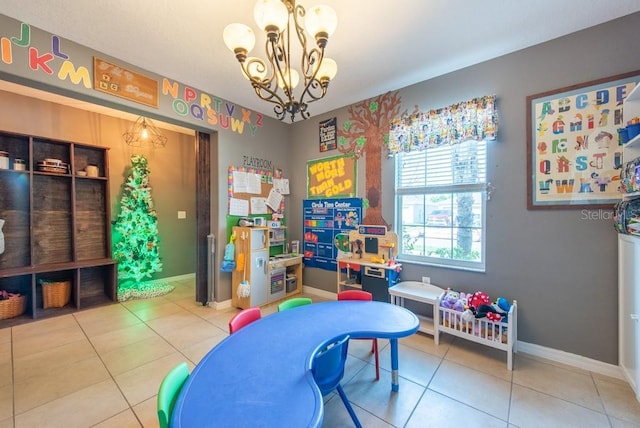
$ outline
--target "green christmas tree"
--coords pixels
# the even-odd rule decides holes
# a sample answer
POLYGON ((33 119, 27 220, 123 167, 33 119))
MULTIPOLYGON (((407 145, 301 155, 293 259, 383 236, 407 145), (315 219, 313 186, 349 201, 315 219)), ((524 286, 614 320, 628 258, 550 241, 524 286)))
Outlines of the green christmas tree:
POLYGON ((154 208, 149 185, 149 171, 147 159, 142 155, 133 154, 131 158, 132 167, 123 185, 120 209, 120 213, 114 221, 114 242, 113 257, 118 263, 118 274, 119 280, 118 299, 122 301, 132 297, 150 297, 154 295, 164 294, 172 289, 167 290, 161 286, 140 282, 145 278, 151 278, 153 274, 162 270, 162 265, 159 255, 159 243, 157 214, 154 208))

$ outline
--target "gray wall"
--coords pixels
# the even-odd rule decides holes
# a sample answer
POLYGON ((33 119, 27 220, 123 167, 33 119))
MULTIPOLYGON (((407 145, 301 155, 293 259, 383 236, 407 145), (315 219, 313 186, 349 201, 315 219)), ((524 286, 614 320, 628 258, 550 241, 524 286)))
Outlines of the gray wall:
MULTIPOLYGON (((211 182, 218 190, 218 200, 211 200, 218 214, 217 241, 218 266, 222 259, 227 234, 226 219, 228 212, 228 170, 229 166, 243 167, 243 156, 247 156, 271 161, 272 165, 282 167, 285 178, 291 178, 293 162, 289 148, 292 144, 289 135, 289 126, 274 119, 265 117, 263 126, 256 137, 241 136, 231 132, 221 132, 217 133, 218 143, 218 158, 216 163, 212 164, 212 178, 218 182, 211 182), (217 167, 217 172, 213 171, 217 167)), ((231 273, 221 273, 218 268, 216 274, 217 278, 216 285, 217 294, 215 300, 219 302, 231 299, 231 273)), ((297 214, 296 204, 292 210, 292 197, 285 197, 285 215, 287 219, 297 214)))
MULTIPOLYGON (((617 256, 616 237, 611 220, 587 220, 580 210, 528 211, 526 196, 526 96, 639 69, 638 42, 640 38, 640 13, 627 17, 411 86, 400 90, 403 107, 411 111, 416 104, 422 110, 441 107, 478 96, 497 94, 499 115, 499 139, 488 146, 488 177, 496 189, 487 207, 486 273, 478 273, 403 263, 402 279, 419 280, 423 274, 430 276, 433 283, 468 291, 484 290, 492 297, 504 296, 519 301, 518 330, 519 340, 617 365, 617 256)), ((293 156, 291 165, 292 175, 304 177, 306 160, 322 157, 318 150, 318 122, 337 115, 339 127, 348 119, 346 107, 293 125, 291 136, 293 156)), ((307 267, 304 276, 304 285, 335 292, 335 273, 307 267)), ((383 161, 383 176, 386 180, 382 201, 387 221, 393 220, 393 160, 383 161)), ((306 191, 304 179, 292 182, 292 204, 300 209, 306 191)), ((292 238, 301 239, 301 219, 299 211, 291 220, 292 238)), ((359 178, 358 195, 364 195, 363 177, 359 178)), ((611 210, 611 206, 593 209, 611 210)), ((360 160, 359 171, 365 171, 360 160)))

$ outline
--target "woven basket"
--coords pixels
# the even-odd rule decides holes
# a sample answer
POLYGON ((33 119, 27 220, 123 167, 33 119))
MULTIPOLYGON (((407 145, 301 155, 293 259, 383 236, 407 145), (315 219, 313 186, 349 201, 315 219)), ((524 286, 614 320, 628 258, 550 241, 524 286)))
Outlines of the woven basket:
POLYGON ((57 282, 42 281, 43 308, 60 308, 65 306, 70 301, 71 287, 71 281, 55 281, 57 282))
POLYGON ((14 297, 4 300, 0 300, 0 319, 6 319, 15 317, 20 315, 25 312, 26 306, 26 296, 22 295, 20 296, 14 297))

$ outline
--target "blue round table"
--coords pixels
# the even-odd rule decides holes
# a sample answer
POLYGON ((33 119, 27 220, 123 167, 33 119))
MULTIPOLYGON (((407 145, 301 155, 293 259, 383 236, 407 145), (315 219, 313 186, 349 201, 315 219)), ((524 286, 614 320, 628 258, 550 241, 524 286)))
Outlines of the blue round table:
POLYGON ((176 402, 171 422, 173 427, 316 427, 322 425, 323 411, 323 399, 310 371, 313 357, 323 344, 334 338, 348 334, 353 338, 386 338, 390 340, 392 367, 392 390, 398 391, 398 338, 408 336, 418 331, 419 320, 413 313, 401 307, 377 301, 332 301, 312 304, 269 315, 245 327, 222 341, 209 352, 194 369, 184 386, 176 402))

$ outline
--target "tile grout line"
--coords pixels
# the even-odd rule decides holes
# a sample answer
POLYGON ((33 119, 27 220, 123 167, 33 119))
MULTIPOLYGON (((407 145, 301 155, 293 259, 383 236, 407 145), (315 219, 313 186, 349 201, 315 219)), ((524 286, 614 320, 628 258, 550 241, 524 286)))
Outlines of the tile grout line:
MULTIPOLYGON (((76 322, 102 364, 116 387, 124 400, 142 428, 143 425, 137 415, 133 410, 131 404, 117 382, 114 376, 109 369, 106 364, 104 360, 96 348, 93 342, 74 314, 72 314, 76 322)), ((104 422, 109 419, 122 412, 120 412, 113 415, 108 416, 107 418, 94 424, 93 426, 97 425, 104 422)), ((120 304, 120 302, 117 303, 120 304)))

